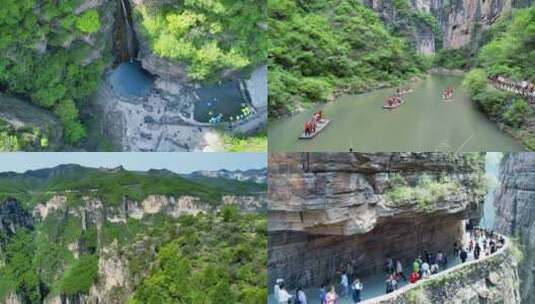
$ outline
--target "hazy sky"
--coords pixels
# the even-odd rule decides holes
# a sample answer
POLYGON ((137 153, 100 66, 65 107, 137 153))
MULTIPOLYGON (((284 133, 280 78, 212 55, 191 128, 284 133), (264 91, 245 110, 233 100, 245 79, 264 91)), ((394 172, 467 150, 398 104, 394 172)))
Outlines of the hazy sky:
POLYGON ((62 164, 78 164, 89 167, 101 167, 112 168, 122 165, 125 169, 132 170, 145 171, 151 169, 167 169, 179 173, 187 173, 198 170, 211 170, 226 169, 230 170, 241 169, 261 168, 266 167, 266 153, 205 153, 201 152, 169 153, 97 153, 77 153, 73 152, 67 153, 55 152, 53 153, 0 153, 0 172, 10 171, 19 172, 24 172, 28 170, 53 167, 62 164))

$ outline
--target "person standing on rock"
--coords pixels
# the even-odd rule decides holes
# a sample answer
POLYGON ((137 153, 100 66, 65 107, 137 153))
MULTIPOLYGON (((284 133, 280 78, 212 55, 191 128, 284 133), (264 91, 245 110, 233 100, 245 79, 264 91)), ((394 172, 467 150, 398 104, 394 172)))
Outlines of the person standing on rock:
POLYGON ((459 255, 459 251, 460 251, 458 242, 456 241, 455 240, 453 247, 453 252, 454 256, 458 257, 459 255))
POLYGON ((468 255, 468 254, 465 248, 462 248, 460 254, 460 258, 462 263, 465 263, 467 259, 468 255))
POLYGON ((338 297, 336 293, 334 285, 333 287, 332 285, 330 291, 326 294, 325 303, 326 304, 336 304, 336 302, 338 297))
POLYGON ((361 294, 363 287, 363 285, 358 278, 356 278, 352 285, 352 298, 354 303, 356 304, 360 302, 361 300, 361 294))
POLYGON ((345 298, 348 298, 349 296, 349 279, 345 271, 343 271, 341 277, 341 282, 340 282, 342 293, 341 291, 341 296, 345 298))

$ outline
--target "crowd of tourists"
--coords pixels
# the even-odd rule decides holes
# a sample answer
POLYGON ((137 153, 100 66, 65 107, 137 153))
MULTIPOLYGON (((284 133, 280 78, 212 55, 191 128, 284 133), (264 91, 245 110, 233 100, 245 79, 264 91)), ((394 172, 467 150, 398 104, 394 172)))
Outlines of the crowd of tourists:
MULTIPOLYGON (((405 268, 401 259, 395 259, 387 255, 384 267, 385 274, 385 291, 387 294, 393 292, 398 289, 402 281, 412 284, 416 283, 422 279, 426 279, 448 268, 448 256, 445 251, 439 250, 434 253, 430 251, 423 251, 411 261, 409 277, 407 277, 404 271, 405 268)), ((498 236, 493 231, 477 227, 473 227, 468 224, 467 229, 470 235, 464 242, 459 240, 454 242, 452 251, 454 259, 463 263, 467 262, 470 255, 476 260, 494 253, 505 245, 505 240, 502 236, 498 236)), ((343 298, 350 299, 355 303, 361 302, 364 286, 360 279, 356 278, 352 281, 346 272, 342 271, 340 275, 340 282, 339 295, 334 285, 330 286, 328 289, 326 285, 321 285, 319 292, 319 303, 324 304, 337 304, 343 298)), ((277 304, 286 304, 290 303, 299 304, 307 304, 307 297, 302 287, 298 287, 294 295, 288 292, 282 279, 277 279, 274 289, 274 297, 277 304)))
POLYGON ((323 118, 323 114, 321 110, 319 111, 314 113, 312 118, 311 119, 306 121, 304 127, 304 133, 306 136, 314 134, 316 130, 317 125, 321 122, 323 118))
POLYGON ((493 85, 498 87, 515 93, 524 96, 528 98, 531 103, 535 103, 535 82, 529 82, 528 80, 524 80, 519 83, 505 79, 503 76, 490 76, 489 79, 493 85))

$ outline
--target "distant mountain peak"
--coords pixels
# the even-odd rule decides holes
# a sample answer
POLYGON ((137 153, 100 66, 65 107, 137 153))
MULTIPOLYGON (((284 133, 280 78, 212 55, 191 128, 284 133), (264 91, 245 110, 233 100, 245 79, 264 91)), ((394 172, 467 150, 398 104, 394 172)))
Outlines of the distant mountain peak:
POLYGON ((195 171, 187 175, 191 177, 200 177, 219 178, 223 178, 241 181, 246 181, 250 182, 263 183, 266 181, 267 173, 267 168, 262 168, 260 169, 236 170, 231 171, 226 169, 222 169, 213 171, 207 170, 203 170, 195 171))

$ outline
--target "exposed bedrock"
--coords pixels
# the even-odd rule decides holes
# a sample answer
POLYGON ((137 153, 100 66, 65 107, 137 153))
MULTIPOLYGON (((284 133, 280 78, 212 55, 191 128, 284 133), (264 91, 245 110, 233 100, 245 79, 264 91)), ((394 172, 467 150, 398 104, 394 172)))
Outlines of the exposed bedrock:
POLYGON ((284 278, 287 283, 294 287, 298 285, 307 286, 317 286, 336 278, 338 273, 344 270, 352 277, 356 274, 360 276, 382 271, 386 255, 401 259, 406 266, 424 249, 434 251, 443 250, 449 250, 455 240, 460 239, 464 230, 460 215, 440 216, 423 214, 411 217, 409 216, 394 219, 376 226, 373 230, 367 233, 349 236, 339 235, 320 235, 304 232, 280 231, 269 233, 269 260, 268 264, 270 287, 277 278, 284 278))
POLYGON ((4 121, 16 130, 33 129, 35 128, 40 130, 44 134, 46 134, 49 140, 50 149, 56 149, 60 144, 62 139, 63 129, 61 123, 57 117, 42 109, 26 101, 21 100, 17 98, 0 94, 0 121, 4 121))
MULTIPOLYGON (((32 217, 21 205, 17 200, 13 199, 7 199, 0 203, 0 235, 10 236, 16 233, 19 229, 26 228, 31 228, 34 222, 32 217)), ((2 245, 1 240, 0 238, 0 245, 2 245)))
MULTIPOLYGON (((121 95, 112 85, 111 76, 112 71, 108 71, 101 86, 93 98, 96 110, 102 118, 100 124, 101 133, 112 141, 114 146, 123 151, 212 151, 221 149, 221 139, 218 133, 222 130, 232 134, 249 135, 265 128, 267 123, 267 69, 265 65, 250 68, 246 71, 226 71, 220 74, 218 83, 204 83, 189 79, 186 72, 187 64, 158 56, 152 50, 148 39, 144 35, 138 18, 124 17, 123 11, 132 14, 138 6, 145 5, 147 1, 141 0, 117 0, 116 27, 114 39, 114 51, 118 61, 125 61, 131 52, 127 52, 128 47, 128 29, 131 24, 133 30, 131 34, 137 55, 135 59, 141 63, 141 67, 152 75, 152 83, 144 96, 121 95), (205 120, 199 120, 194 114, 196 105, 217 99, 221 102, 231 101, 251 105, 253 114, 238 123, 224 123, 216 128, 205 120), (123 2, 126 9, 120 9, 123 2)), ((128 82, 129 78, 122 81, 128 82)))
POLYGON ((269 248, 268 261, 270 285, 278 277, 284 277, 289 284, 317 285, 336 275, 337 270, 364 275, 381 269, 387 254, 406 260, 418 251, 427 250, 448 250, 455 239, 459 239, 463 232, 462 219, 479 219, 484 192, 480 187, 483 164, 482 154, 406 153, 378 153, 372 154, 350 153, 301 153, 275 154, 269 155, 269 226, 269 248), (389 194, 399 186, 394 186, 394 180, 403 179, 409 187, 417 187, 422 180, 447 180, 456 185, 455 190, 447 191, 431 202, 424 204, 411 196, 399 201, 394 201, 389 194))
POLYGON ((393 0, 364 0, 367 5, 377 11, 383 20, 390 24, 395 24, 409 34, 410 39, 420 53, 429 54, 434 52, 440 45, 435 46, 435 42, 441 40, 443 48, 453 49, 463 47, 473 43, 479 45, 481 38, 481 33, 496 21, 499 16, 510 12, 512 8, 528 7, 533 0, 512 1, 508 0, 455 0, 451 1, 443 0, 409 0, 410 12, 409 20, 398 11, 393 0), (417 14, 423 15, 430 14, 434 17, 438 25, 436 29, 424 22, 419 21, 417 14))
POLYGON ((494 203, 496 211, 495 229, 501 233, 517 238, 524 252, 524 258, 520 266, 521 292, 523 303, 535 303, 535 153, 510 153, 505 155, 500 164, 500 180, 501 184, 496 194, 494 203))

